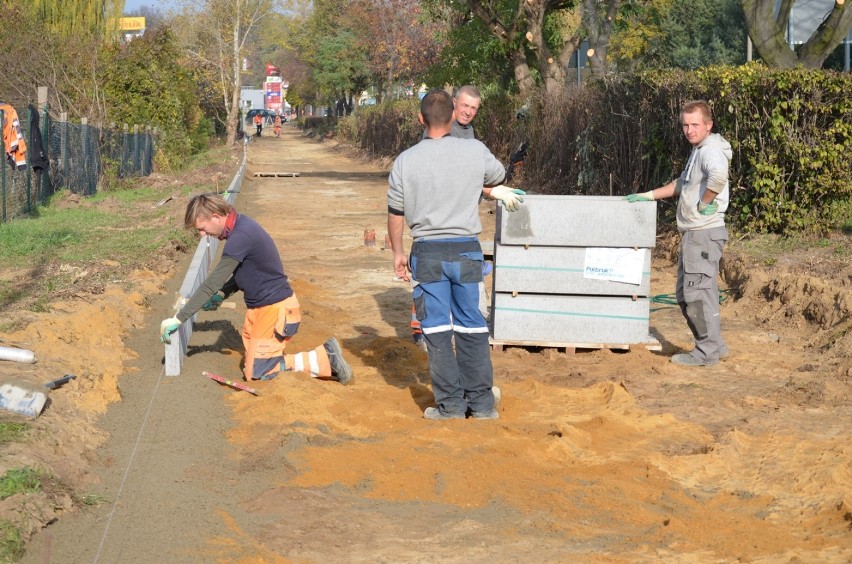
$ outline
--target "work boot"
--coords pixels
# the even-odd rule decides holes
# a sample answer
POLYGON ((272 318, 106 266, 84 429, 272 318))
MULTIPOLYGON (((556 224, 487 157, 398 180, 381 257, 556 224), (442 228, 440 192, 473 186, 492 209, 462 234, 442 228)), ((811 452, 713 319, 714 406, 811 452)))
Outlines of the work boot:
POLYGON ((435 407, 429 407, 424 410, 423 417, 427 419, 434 420, 457 419, 464 419, 466 415, 457 413, 449 413, 441 412, 439 408, 435 407))
POLYGON ((677 364, 685 366, 708 366, 718 364, 719 360, 700 359, 688 353, 682 353, 680 354, 676 354, 671 357, 671 362, 677 364))
POLYGON ((344 358, 342 350, 338 342, 335 337, 330 337, 323 345, 328 356, 333 378, 337 380, 344 385, 348 385, 352 382, 353 374, 351 368, 344 358))
POLYGON ((730 355, 729 348, 725 345, 720 349, 719 354, 719 360, 723 360, 727 359, 730 355))

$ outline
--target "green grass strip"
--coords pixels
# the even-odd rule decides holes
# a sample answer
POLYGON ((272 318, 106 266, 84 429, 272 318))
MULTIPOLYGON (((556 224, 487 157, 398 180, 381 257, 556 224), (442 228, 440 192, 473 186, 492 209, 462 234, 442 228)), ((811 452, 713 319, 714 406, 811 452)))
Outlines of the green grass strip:
POLYGON ((4 422, 0 424, 0 444, 14 442, 22 440, 29 426, 29 424, 17 422, 4 422))
POLYGON ((35 469, 27 467, 9 469, 0 479, 0 500, 5 499, 13 495, 20 493, 34 493, 40 491, 41 485, 40 473, 35 469))
POLYGON ((0 562, 17 562, 23 557, 25 550, 25 545, 21 530, 11 522, 6 520, 0 520, 0 562))

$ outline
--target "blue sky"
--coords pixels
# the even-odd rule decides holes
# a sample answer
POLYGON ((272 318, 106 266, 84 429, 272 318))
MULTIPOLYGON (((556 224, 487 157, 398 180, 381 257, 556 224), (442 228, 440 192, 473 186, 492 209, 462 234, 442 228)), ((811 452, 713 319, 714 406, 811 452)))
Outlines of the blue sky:
POLYGON ((159 0, 125 0, 125 13, 131 12, 137 10, 143 6, 147 6, 151 8, 158 8, 159 0))

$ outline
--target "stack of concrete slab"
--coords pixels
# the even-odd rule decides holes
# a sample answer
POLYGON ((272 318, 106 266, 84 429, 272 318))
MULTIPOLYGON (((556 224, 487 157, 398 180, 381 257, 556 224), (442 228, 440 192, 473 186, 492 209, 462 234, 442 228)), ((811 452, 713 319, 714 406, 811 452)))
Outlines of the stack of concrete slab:
POLYGON ((518 211, 508 212, 499 206, 494 248, 494 267, 491 315, 492 340, 494 344, 520 344, 524 345, 585 348, 618 347, 633 344, 660 345, 649 333, 649 307, 651 252, 656 240, 656 202, 629 203, 621 197, 528 195, 518 211))

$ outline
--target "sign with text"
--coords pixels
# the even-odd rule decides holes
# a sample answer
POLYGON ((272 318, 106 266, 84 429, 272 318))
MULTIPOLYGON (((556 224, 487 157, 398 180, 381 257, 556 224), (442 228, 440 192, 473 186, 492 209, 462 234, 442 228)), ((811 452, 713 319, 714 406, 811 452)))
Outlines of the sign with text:
POLYGON ((646 249, 612 248, 586 248, 583 278, 615 281, 638 285, 641 283, 646 249))

